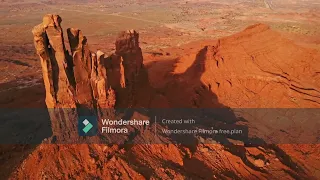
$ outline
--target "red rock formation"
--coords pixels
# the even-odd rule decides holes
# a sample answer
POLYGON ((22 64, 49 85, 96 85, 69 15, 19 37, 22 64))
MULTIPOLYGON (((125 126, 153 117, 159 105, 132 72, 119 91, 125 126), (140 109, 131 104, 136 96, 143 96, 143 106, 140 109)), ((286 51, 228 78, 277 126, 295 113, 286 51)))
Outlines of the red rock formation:
POLYGON ((75 83, 75 96, 76 102, 79 108, 85 108, 92 109, 94 108, 93 95, 93 91, 91 87, 91 82, 92 62, 91 53, 89 49, 86 37, 82 35, 81 30, 71 28, 67 30, 68 34, 69 42, 72 55, 73 65, 73 75, 75 83))
POLYGON ((63 105, 70 108, 74 107, 74 103, 71 95, 72 89, 68 79, 68 71, 66 50, 64 44, 63 33, 60 25, 61 21, 60 17, 56 15, 46 15, 43 19, 43 23, 35 27, 33 30, 35 45, 37 52, 40 57, 43 69, 43 73, 44 81, 46 89, 46 101, 48 108, 53 108, 58 106, 63 105))
MULTIPOLYGON (((187 83, 186 90, 192 94, 193 89, 203 85, 213 93, 217 95, 219 102, 233 108, 276 108, 319 107, 320 97, 319 76, 317 76, 317 69, 320 65, 318 60, 320 59, 319 52, 312 49, 303 48, 284 38, 277 32, 271 29, 266 25, 259 24, 249 27, 243 31, 231 36, 207 43, 206 46, 200 46, 194 47, 192 51, 187 47, 183 48, 189 50, 184 55, 180 57, 173 71, 174 74, 181 74, 180 79, 186 79, 183 83, 187 83), (201 84, 196 84, 197 79, 200 79, 201 84)), ((190 98, 184 98, 182 107, 190 107, 194 101, 201 101, 205 102, 209 97, 201 94, 202 100, 198 97, 190 95, 190 98)), ((208 105, 196 103, 196 107, 207 107, 208 105)), ((172 102, 178 102, 175 100, 169 100, 172 102)), ((177 103, 175 107, 181 107, 177 103)))
POLYGON ((125 80, 124 84, 123 81, 121 84, 122 88, 124 86, 126 89, 127 98, 126 103, 129 107, 134 105, 134 97, 137 91, 137 87, 135 87, 139 78, 139 74, 140 70, 143 66, 143 60, 141 48, 139 46, 139 35, 136 31, 132 30, 129 31, 121 32, 116 41, 116 50, 115 54, 120 58, 120 71, 124 71, 124 77, 121 77, 121 82, 124 78, 125 80))
MULTIPOLYGON (((47 96, 47 107, 54 108, 93 104, 97 108, 114 107, 117 102, 121 105, 150 107, 202 107, 206 108, 219 107, 265 107, 318 107, 318 86, 319 78, 315 69, 319 67, 319 52, 298 47, 264 25, 253 26, 238 34, 202 45, 186 46, 187 52, 172 63, 159 62, 149 70, 149 79, 155 88, 150 88, 145 83, 146 73, 143 64, 141 50, 138 44, 138 34, 134 31, 123 32, 116 42, 116 53, 106 58, 102 52, 88 53, 87 44, 78 30, 69 29, 69 38, 73 59, 69 63, 63 43, 60 24, 61 20, 58 16, 48 16, 54 26, 46 27, 42 24, 34 28, 35 45, 43 66, 43 74, 47 96), (53 53, 52 47, 61 51, 53 53), (74 86, 70 73, 74 75, 74 86), (68 64, 75 65, 71 69, 68 64), (158 73, 164 70, 168 73, 158 73), (82 74, 81 68, 86 69, 82 74), (60 61, 55 64, 56 59, 60 61)), ((223 145, 210 138, 197 137, 193 145, 174 144, 170 138, 159 135, 158 140, 167 144, 139 144, 99 145, 95 144, 71 145, 39 145, 13 175, 12 179, 65 179, 69 178, 80 179, 181 179, 185 178, 198 179, 276 179, 280 177, 291 179, 319 179, 317 169, 319 165, 319 145, 270 145, 262 144, 258 147, 246 144, 239 140, 227 138, 229 145, 223 145)), ((258 135, 270 127, 249 118, 240 123, 248 125, 258 135)), ((64 115, 70 119, 58 118, 58 114, 52 117, 54 132, 61 133, 56 121, 68 127, 74 116, 64 115)), ((133 136, 133 140, 150 140, 154 135, 147 130, 140 130, 133 136)), ((272 136, 278 135, 287 138, 281 131, 276 131, 272 136)), ((155 130, 159 130, 158 125, 155 130)))
POLYGON ((71 67, 68 67, 68 55, 64 43, 62 29, 60 25, 61 21, 60 17, 56 15, 46 15, 43 19, 43 23, 37 26, 33 29, 34 39, 36 49, 37 53, 40 57, 43 71, 43 77, 46 90, 46 102, 52 123, 53 137, 59 141, 63 141, 67 139, 77 138, 76 131, 76 124, 77 114, 69 109, 77 107, 73 96, 73 88, 68 78, 73 75, 69 73, 71 67))
POLYGON ((103 112, 110 114, 115 106, 117 98, 121 107, 132 107, 134 102, 135 85, 138 80, 140 70, 143 66, 143 59, 141 50, 138 42, 139 34, 133 30, 124 32, 120 34, 116 42, 116 53, 109 57, 105 57, 104 53, 100 51, 94 53, 90 51, 87 40, 80 30, 72 28, 67 29, 67 32, 70 46, 71 54, 68 53, 64 45, 63 34, 61 26, 61 18, 56 15, 46 15, 43 20, 43 23, 37 26, 33 30, 36 50, 41 59, 44 81, 46 89, 46 102, 47 106, 50 110, 54 135, 56 137, 63 137, 62 139, 56 138, 63 142, 63 138, 71 139, 76 138, 76 134, 73 136, 68 133, 76 133, 77 121, 77 117, 83 115, 95 115, 93 114, 103 115, 103 112), (68 132, 67 137, 61 132, 68 132), (70 108, 76 108, 76 113, 70 108), (61 113, 65 117, 60 117, 61 113), (116 99, 116 92, 118 96, 116 99))
POLYGON ((92 53, 93 66, 92 70, 91 77, 92 86, 94 94, 93 94, 98 106, 98 108, 102 109, 103 108, 113 108, 115 105, 115 96, 114 98, 115 93, 113 89, 109 86, 108 87, 108 82, 109 82, 107 78, 107 71, 105 65, 104 53, 98 50, 97 54, 92 53))

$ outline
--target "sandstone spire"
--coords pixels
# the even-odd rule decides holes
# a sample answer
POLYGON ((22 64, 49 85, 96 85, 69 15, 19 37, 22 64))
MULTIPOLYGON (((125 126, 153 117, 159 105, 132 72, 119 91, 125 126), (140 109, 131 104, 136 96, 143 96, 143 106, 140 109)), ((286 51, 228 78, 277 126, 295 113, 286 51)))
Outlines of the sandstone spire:
POLYGON ((62 20, 58 15, 53 15, 49 14, 43 17, 43 23, 35 27, 33 30, 35 46, 37 53, 40 57, 43 69, 43 76, 46 89, 46 103, 49 108, 54 108, 59 104, 70 108, 74 107, 74 105, 71 94, 72 88, 68 80, 69 75, 67 58, 66 51, 64 43, 63 34, 60 24, 62 20))
POLYGON ((90 51, 87 39, 79 29, 71 28, 67 29, 67 33, 70 46, 71 54, 66 50, 63 37, 63 31, 61 27, 62 19, 57 15, 49 15, 44 16, 42 24, 34 27, 33 32, 36 51, 40 58, 42 66, 44 82, 46 90, 46 102, 52 123, 53 135, 58 141, 63 142, 67 140, 71 140, 75 141, 79 138, 77 134, 77 122, 78 116, 88 115, 99 116, 105 115, 112 116, 113 109, 118 101, 121 107, 132 107, 134 104, 135 84, 137 83, 140 69, 143 67, 143 59, 141 50, 138 42, 139 34, 133 30, 122 32, 116 41, 116 52, 107 58, 101 50, 95 53, 90 51))
POLYGON ((86 37, 82 35, 82 33, 79 29, 69 28, 67 31, 72 57, 74 67, 73 68, 73 75, 75 82, 75 89, 76 103, 79 108, 90 109, 94 109, 93 94, 90 80, 92 69, 92 61, 91 52, 90 52, 86 37))
POLYGON ((116 46, 116 50, 115 54, 120 57, 120 69, 123 69, 124 73, 124 77, 121 78, 125 80, 122 82, 122 86, 125 86, 127 94, 127 99, 126 104, 127 102, 129 106, 132 106, 135 102, 134 95, 137 90, 136 86, 135 85, 139 79, 139 74, 140 70, 143 66, 143 58, 141 49, 139 46, 139 35, 136 31, 132 30, 128 30, 130 31, 124 31, 120 33, 117 39, 115 44, 116 46))

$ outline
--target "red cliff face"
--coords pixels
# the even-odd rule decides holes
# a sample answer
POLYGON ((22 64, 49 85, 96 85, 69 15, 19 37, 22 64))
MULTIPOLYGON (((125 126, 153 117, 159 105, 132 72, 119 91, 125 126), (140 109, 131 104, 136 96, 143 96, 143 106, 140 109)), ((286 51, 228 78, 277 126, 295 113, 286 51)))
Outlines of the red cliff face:
MULTIPOLYGON (((161 59, 153 65, 145 66, 139 42, 139 34, 133 30, 121 32, 116 41, 116 52, 107 57, 102 51, 91 52, 87 40, 80 30, 71 28, 67 30, 71 53, 67 51, 64 43, 60 17, 56 15, 46 15, 42 23, 33 29, 36 50, 41 61, 46 92, 46 103, 51 117, 53 134, 57 142, 79 142, 77 131, 77 116, 82 113, 95 113, 104 115, 101 109, 111 109, 107 114, 112 116, 114 107, 175 108, 244 108, 319 107, 319 51, 302 48, 283 38, 280 34, 261 24, 251 26, 242 32, 219 40, 186 45, 180 55, 172 60, 161 59), (75 108, 75 111, 69 111, 63 108, 75 108)), ((165 144, 58 144, 40 144, 12 175, 12 179, 179 179, 276 179, 280 177, 291 179, 319 179, 319 145, 304 145, 300 144, 274 145, 262 144, 258 146, 244 143, 240 140, 227 138, 228 145, 221 144, 210 138, 198 137, 193 145, 176 144, 173 139, 159 135, 158 138, 166 142, 165 144)), ((306 129, 297 129, 289 124, 291 131, 284 132, 279 124, 272 126, 266 121, 248 116, 247 121, 235 122, 247 126, 253 135, 270 139, 277 137, 288 139, 298 138, 295 133, 300 131, 299 138, 306 129)), ((154 137, 149 130, 136 129, 138 132, 131 136, 132 140, 148 140, 154 137)), ((294 114, 286 113, 290 118, 294 119, 294 114)), ((134 116, 143 116, 135 111, 134 116)), ((311 134, 308 138, 314 138, 311 134)))

